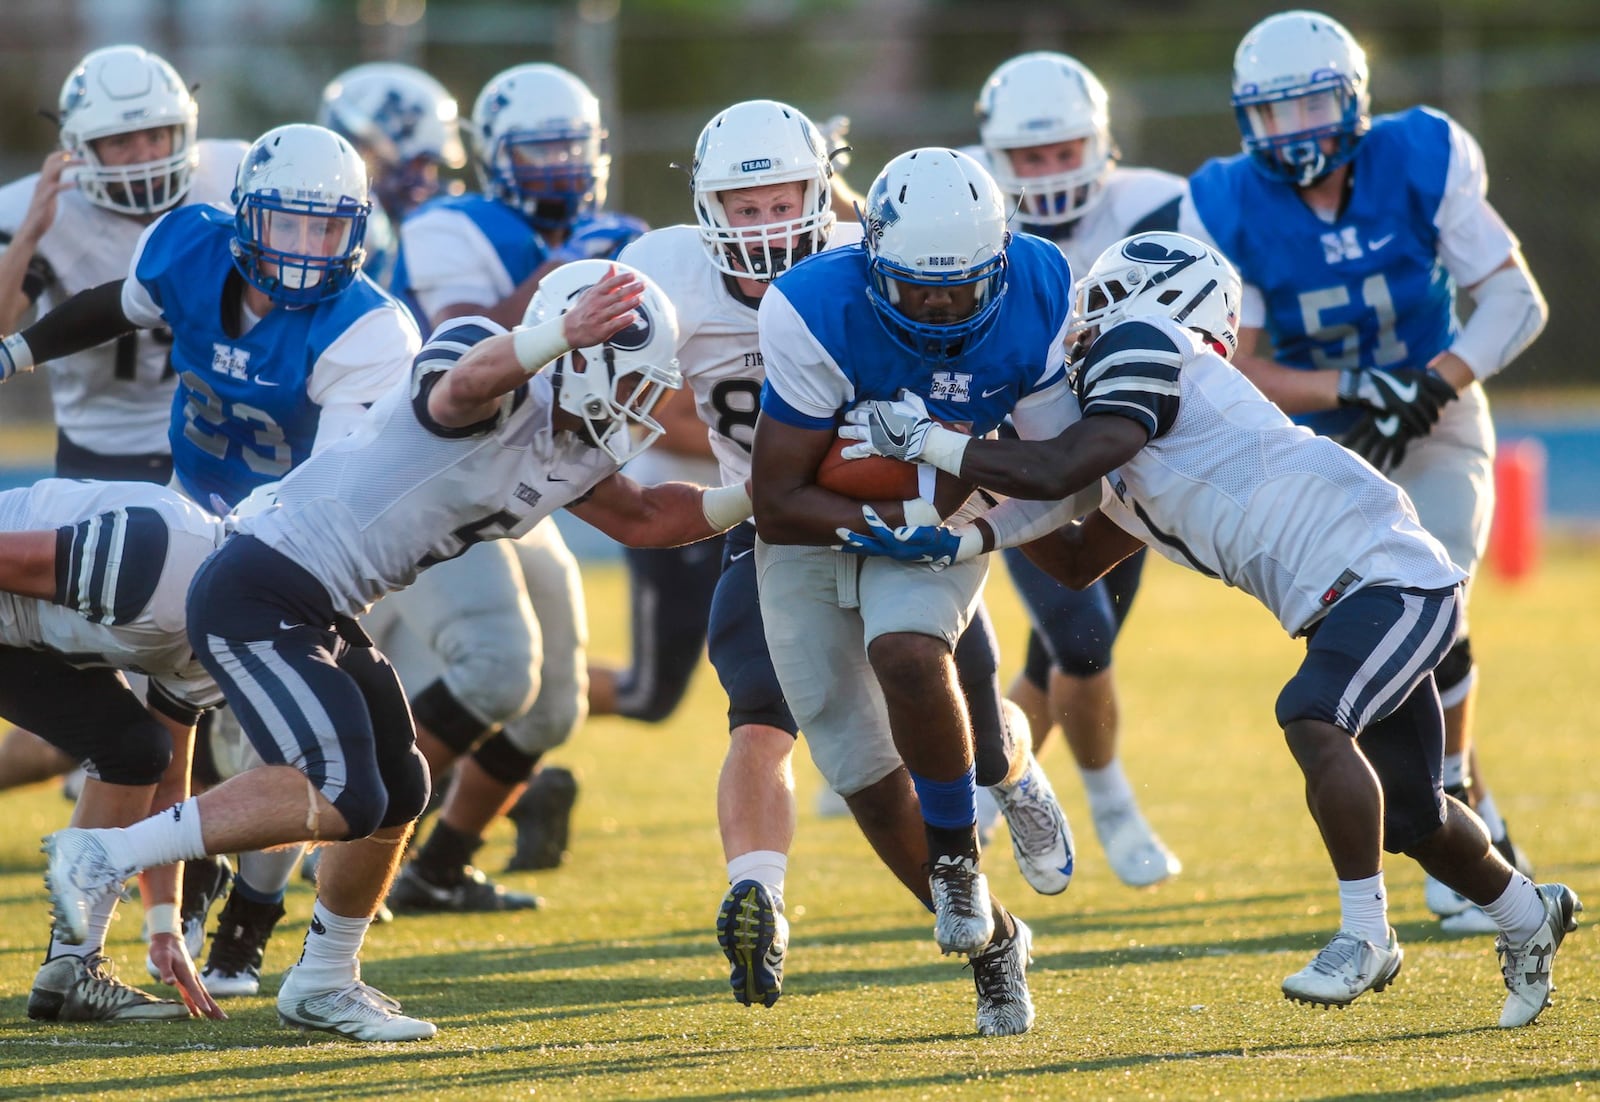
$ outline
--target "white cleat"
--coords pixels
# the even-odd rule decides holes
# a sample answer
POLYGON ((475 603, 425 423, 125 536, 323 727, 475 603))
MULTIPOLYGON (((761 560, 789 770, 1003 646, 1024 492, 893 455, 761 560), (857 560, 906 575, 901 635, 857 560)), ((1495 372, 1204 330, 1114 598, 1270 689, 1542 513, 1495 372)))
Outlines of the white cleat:
POLYGON ((1040 894, 1055 895, 1065 891, 1071 880, 1074 867, 1074 848, 1071 830, 1046 774, 1030 753, 1028 768, 1013 785, 996 785, 989 788, 1006 820, 1016 862, 1025 879, 1040 894))
POLYGON ((438 1031, 433 1023, 408 1017, 400 1013, 400 1003, 358 979, 338 989, 311 989, 296 983, 296 968, 292 966, 285 975, 276 1002, 281 1022, 297 1029, 326 1031, 361 1041, 378 1042, 412 1041, 432 1038, 438 1031))
POLYGON ((1440 928, 1443 933, 1454 935, 1491 935, 1499 932, 1496 922, 1480 907, 1470 903, 1466 908, 1453 914, 1440 918, 1440 928))
POLYGON ((67 944, 82 944, 88 936, 89 915, 97 901, 107 893, 114 893, 123 901, 130 901, 131 895, 123 884, 136 870, 116 868, 93 830, 68 827, 45 837, 41 848, 47 859, 45 879, 57 931, 67 944))
POLYGON ((976 788, 976 824, 980 849, 988 850, 1003 816, 1001 807, 990 787, 980 786, 976 788))
MULTIPOLYGON (((1431 875, 1426 875, 1424 881, 1424 902, 1428 909, 1441 919, 1456 915, 1474 906, 1471 901, 1431 875)), ((1493 932, 1492 924, 1489 932, 1493 932)))
POLYGON ((1403 952, 1392 927, 1388 932, 1387 945, 1381 946, 1344 931, 1338 932, 1308 966, 1283 980, 1282 989, 1285 997, 1293 1001, 1322 1006, 1345 1006, 1367 991, 1381 992, 1396 978, 1403 964, 1403 952))
POLYGON ((1513 1028, 1532 1023, 1551 1002, 1553 959, 1565 936, 1576 929, 1583 905, 1571 888, 1558 882, 1537 887, 1547 915, 1538 931, 1526 941, 1512 948, 1503 934, 1495 941, 1508 994, 1499 1021, 1501 1028, 1513 1028))
POLYGON ((1035 1021, 1035 1008, 1027 985, 1026 970, 1031 961, 1031 930, 1021 919, 1012 915, 1015 931, 1011 938, 988 945, 982 951, 970 954, 969 961, 977 991, 977 1024, 979 1034, 985 1036, 1011 1036, 1027 1032, 1035 1021))
POLYGON ((986 876, 978 872, 976 862, 967 857, 946 855, 939 858, 930 868, 930 887, 935 914, 935 940, 943 954, 978 952, 988 945, 994 934, 993 916, 986 876))
POLYGON ((1147 887, 1161 882, 1181 872, 1182 863, 1155 833, 1134 804, 1126 804, 1117 807, 1094 811, 1093 818, 1095 829, 1112 870, 1125 885, 1132 887, 1147 887))

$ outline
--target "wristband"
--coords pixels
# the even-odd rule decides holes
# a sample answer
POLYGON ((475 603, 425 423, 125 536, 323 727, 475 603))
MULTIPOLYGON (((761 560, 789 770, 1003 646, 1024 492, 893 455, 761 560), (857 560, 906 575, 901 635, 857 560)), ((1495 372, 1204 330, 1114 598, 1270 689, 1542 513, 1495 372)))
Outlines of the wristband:
POLYGON ((528 375, 536 373, 553 360, 570 350, 570 346, 563 332, 562 316, 558 316, 530 327, 520 327, 513 331, 512 340, 514 353, 519 364, 528 375))
POLYGON ((177 905, 170 903, 152 905, 146 909, 145 924, 147 933, 151 936, 159 934, 169 934, 182 937, 182 928, 177 905))
POLYGON ((902 503, 905 525, 911 527, 939 527, 943 519, 939 514, 937 508, 930 502, 921 498, 913 498, 902 503))
POLYGON ((924 438, 919 460, 954 475, 959 475, 966 448, 971 438, 965 434, 951 430, 935 424, 928 431, 924 438))
POLYGON ((752 500, 743 483, 719 487, 707 488, 702 492, 701 503, 703 514, 709 526, 715 531, 720 532, 728 529, 750 517, 753 511, 752 500))
POLYGON ((8 378, 12 374, 31 372, 35 366, 34 356, 31 347, 19 332, 3 338, 4 353, 9 358, 11 370, 7 372, 0 372, 0 379, 8 378))
POLYGON ((985 541, 982 533, 976 525, 966 525, 951 529, 952 533, 958 536, 959 548, 955 558, 955 562, 965 562, 985 553, 984 545, 985 541))

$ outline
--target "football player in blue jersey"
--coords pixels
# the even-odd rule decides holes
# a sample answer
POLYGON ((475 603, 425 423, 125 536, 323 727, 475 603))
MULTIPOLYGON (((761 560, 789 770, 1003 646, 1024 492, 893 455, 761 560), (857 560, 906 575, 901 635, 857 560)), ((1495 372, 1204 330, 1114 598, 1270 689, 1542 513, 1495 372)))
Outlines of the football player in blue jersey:
MULTIPOLYGON (((1085 270, 1109 244, 1137 231, 1175 228, 1184 178, 1155 169, 1122 166, 1110 132, 1108 95, 1099 78, 1077 59, 1056 52, 1034 51, 1008 60, 986 79, 975 106, 981 144, 971 150, 989 170, 1016 208, 1020 228, 1056 242, 1075 271, 1085 270)), ((1063 587, 1031 565, 1021 551, 1009 549, 1003 559, 1032 622, 1025 665, 1007 692, 1027 714, 1037 752, 1058 722, 1082 777, 1095 829, 1113 872, 1126 884, 1141 888, 1181 872, 1181 863, 1148 823, 1118 756, 1119 711, 1113 672, 1113 644, 1138 589, 1144 554, 1131 555, 1104 580, 1080 592, 1063 587)), ((980 834, 992 828, 1001 810, 980 790, 980 834)))
POLYGON ((397 227, 413 209, 435 196, 441 189, 441 171, 462 169, 467 161, 460 133, 457 101, 436 79, 415 67, 393 62, 378 62, 359 65, 336 76, 324 89, 316 122, 344 136, 363 157, 375 204, 368 219, 363 270, 381 285, 388 285, 398 250, 397 227))
MULTIPOLYGON (((1245 151, 1206 163, 1191 179, 1179 229, 1219 246, 1239 267, 1245 286, 1238 367, 1270 398, 1308 428, 1343 439, 1409 492, 1427 529, 1444 543, 1453 559, 1473 575, 1486 546, 1493 509, 1494 432, 1481 382, 1507 366, 1542 330, 1548 311, 1515 237, 1487 201, 1484 157, 1476 141, 1457 122, 1427 106, 1371 118, 1366 53, 1341 24, 1317 12, 1293 11, 1266 18, 1246 34, 1235 55, 1232 97, 1245 151), (1454 300, 1459 287, 1473 299, 1475 309, 1465 325, 1458 320, 1454 300)), ((1455 643, 1437 671, 1447 722, 1446 786, 1478 811, 1504 855, 1526 868, 1475 765, 1471 739, 1476 673, 1465 613, 1455 643)), ((1488 932, 1494 924, 1460 897, 1429 881, 1427 897, 1449 931, 1488 932)))
MULTIPOLYGON (((978 562, 939 574, 878 561, 862 569, 835 550, 842 530, 864 529, 863 505, 819 486, 816 474, 845 412, 858 403, 910 391, 938 418, 981 436, 1010 416, 1024 438, 1054 436, 1066 382, 1062 340, 1070 312, 1071 267, 1050 241, 1006 231, 1008 205, 993 179, 970 155, 931 147, 903 154, 887 164, 866 194, 863 244, 820 253, 779 278, 762 299, 758 326, 766 374, 751 460, 758 540, 755 557, 767 642, 784 694, 826 780, 846 798, 883 861, 935 913, 935 939, 942 951, 967 953, 974 967, 981 1034, 1017 1034, 1031 1028, 1034 1008, 1025 983, 1031 940, 1029 928, 992 900, 979 865, 973 739, 951 652, 980 598, 986 568, 978 562)), ((882 506, 897 523, 919 523, 940 513, 921 498, 882 506)), ((1055 825, 1065 874, 1071 855, 1064 819, 1055 825)))
POLYGON ((998 547, 1030 544, 1030 557, 1069 585, 1084 586, 1141 545, 1250 594, 1271 610, 1288 633, 1306 639, 1306 659, 1278 697, 1275 717, 1304 777, 1306 799, 1339 881, 1340 928, 1309 965, 1282 981, 1286 998, 1316 1005, 1344 1005, 1388 985, 1400 971, 1404 953, 1388 918, 1382 853, 1404 853, 1481 906, 1495 925, 1506 997, 1498 1024, 1508 1029, 1532 1022, 1548 1006, 1553 958, 1583 907, 1565 884, 1536 885, 1495 850, 1480 820, 1442 789, 1444 721, 1432 671, 1451 647, 1465 573, 1423 527, 1405 494, 1348 451, 1295 425, 1225 362, 1236 351, 1240 279, 1219 252, 1184 234, 1148 232, 1114 244, 1080 280, 1071 334, 1074 354, 1067 428, 1047 441, 976 440, 942 427, 910 402, 872 404, 853 410, 840 435, 860 442, 848 451, 921 461, 1013 497, 969 525, 891 528, 868 516, 869 534, 842 531, 846 544, 867 554, 957 570, 998 547))

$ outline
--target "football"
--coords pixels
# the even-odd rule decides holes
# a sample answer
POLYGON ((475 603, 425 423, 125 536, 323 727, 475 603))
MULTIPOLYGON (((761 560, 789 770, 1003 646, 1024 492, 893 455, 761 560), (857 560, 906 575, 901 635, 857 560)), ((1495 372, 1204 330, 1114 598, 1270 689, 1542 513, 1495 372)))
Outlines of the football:
MULTIPOLYGON (((880 456, 871 456, 860 459, 843 459, 841 452, 852 442, 837 438, 819 465, 816 478, 817 485, 839 495, 860 501, 903 501, 922 495, 921 474, 924 465, 880 456)), ((934 503, 942 517, 950 517, 973 492, 973 485, 942 471, 936 471, 934 503)))

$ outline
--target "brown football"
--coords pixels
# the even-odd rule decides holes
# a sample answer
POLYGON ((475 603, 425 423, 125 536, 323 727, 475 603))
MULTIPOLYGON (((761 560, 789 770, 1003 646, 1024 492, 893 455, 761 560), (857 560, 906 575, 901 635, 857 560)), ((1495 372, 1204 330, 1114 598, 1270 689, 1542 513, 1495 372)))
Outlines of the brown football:
MULTIPOLYGON (((919 465, 882 456, 871 456, 860 459, 844 459, 840 453, 851 441, 837 439, 819 465, 816 478, 817 485, 839 495, 860 501, 901 501, 920 496, 919 465)), ((935 484, 935 504, 941 516, 948 517, 971 495, 974 486, 941 470, 935 484)))

